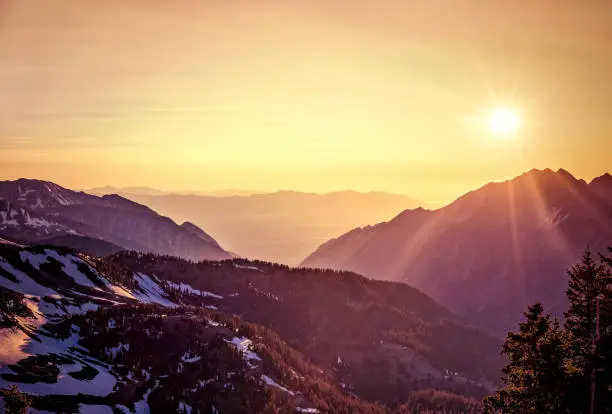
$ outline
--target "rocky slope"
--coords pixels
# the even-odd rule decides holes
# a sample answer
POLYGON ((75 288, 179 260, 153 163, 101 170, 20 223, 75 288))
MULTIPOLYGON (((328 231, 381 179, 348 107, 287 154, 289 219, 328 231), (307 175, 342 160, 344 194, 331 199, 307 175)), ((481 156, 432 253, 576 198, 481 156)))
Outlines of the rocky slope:
MULTIPOLYGON (((149 208, 116 195, 110 195, 99 197, 80 192, 75 192, 46 181, 20 179, 21 180, 0 182, 0 236, 27 242, 38 242, 60 236, 73 235, 83 236, 94 239, 100 239, 127 249, 173 255, 195 260, 228 258, 229 254, 222 249, 217 242, 193 224, 189 228, 181 227, 168 218, 161 216, 149 208)), ((84 247, 74 238, 77 243, 72 247, 84 247)))
POLYGON ((446 207, 436 210, 406 210, 390 221, 354 230, 323 244, 303 262, 303 266, 351 270, 373 278, 403 281, 420 289, 444 305, 476 322, 481 326, 501 334, 514 327, 527 306, 539 300, 560 315, 565 309, 566 268, 578 259, 587 245, 595 252, 602 251, 612 243, 612 206, 609 202, 610 176, 604 176, 588 184, 565 171, 533 170, 509 181, 489 184, 465 195, 446 207))

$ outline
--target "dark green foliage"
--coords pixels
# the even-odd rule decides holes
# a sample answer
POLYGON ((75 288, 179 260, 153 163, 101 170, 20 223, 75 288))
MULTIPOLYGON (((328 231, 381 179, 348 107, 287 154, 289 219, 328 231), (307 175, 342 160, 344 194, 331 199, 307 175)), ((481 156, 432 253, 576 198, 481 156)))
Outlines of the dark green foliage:
MULTIPOLYGON (((597 367, 596 375, 597 385, 597 394, 602 402, 602 405, 608 407, 609 412, 612 412, 612 376, 612 286, 606 291, 605 298, 600 303, 600 336, 597 349, 597 356, 594 361, 597 367), (609 387, 606 391, 606 385, 609 387)), ((608 253, 611 256, 600 256, 601 260, 606 264, 608 271, 608 278, 610 278, 610 274, 612 270, 612 248, 608 248, 608 253)))
POLYGON ((76 266, 77 264, 77 269, 87 277, 90 281, 96 285, 101 288, 105 288, 106 284, 101 280, 95 272, 93 272, 89 265, 83 262, 75 262, 76 266))
POLYGON ((26 414, 31 403, 31 399, 26 395, 20 392, 19 391, 17 385, 13 385, 8 389, 4 390, 0 388, 0 397, 4 398, 5 412, 7 414, 26 414))
POLYGON ((33 314, 23 301, 23 295, 4 288, 0 286, 0 328, 6 328, 18 326, 18 317, 32 317, 33 314))
POLYGON ((567 294, 569 302, 565 326, 572 335, 576 363, 584 373, 574 385, 574 392, 578 401, 582 402, 579 406, 580 412, 591 412, 590 401, 594 399, 594 412, 612 412, 612 361, 611 357, 612 341, 612 289, 611 258, 601 255, 598 263, 587 248, 584 255, 582 262, 572 267, 569 272, 569 280, 567 294))
POLYGON ((482 413, 482 404, 478 401, 455 394, 437 390, 421 390, 413 393, 410 398, 410 402, 399 406, 397 410, 397 414, 421 414, 434 413, 455 414, 482 413))
POLYGON ((526 321, 520 324, 518 333, 509 333, 502 351, 511 361, 504 369, 506 387, 500 390, 494 395, 485 399, 485 411, 493 413, 612 413, 612 281, 611 270, 612 260, 604 255, 596 262, 587 248, 581 262, 570 269, 567 293, 569 304, 565 317, 564 327, 560 327, 557 321, 544 313, 542 306, 537 302, 525 313, 526 321))
POLYGON ((114 370, 143 384, 149 377, 161 379, 156 382, 149 381, 143 391, 152 390, 148 399, 152 412, 176 412, 181 401, 204 412, 214 406, 221 412, 242 413, 266 412, 266 407, 295 412, 295 401, 283 392, 270 387, 265 387, 259 377, 263 370, 291 389, 299 391, 314 404, 319 404, 337 413, 381 413, 385 411, 383 407, 359 401, 344 395, 330 383, 330 379, 298 352, 292 349, 275 334, 260 326, 243 322, 240 318, 193 308, 164 309, 152 306, 102 308, 85 316, 73 315, 67 323, 78 325, 83 339, 81 344, 89 349, 97 359, 114 364, 114 370), (242 335, 257 339, 256 351, 263 359, 263 366, 250 367, 226 340, 242 335), (187 351, 196 353, 202 358, 195 362, 184 362, 181 358, 187 351), (131 344, 113 356, 108 350, 120 344, 131 344), (213 326, 205 322, 213 317, 219 325, 213 326), (110 318, 115 322, 114 328, 107 328, 110 318))
POLYGON ((4 380, 25 383, 35 383, 39 382, 50 383, 56 383, 60 371, 56 364, 74 364, 73 360, 54 354, 46 355, 34 355, 20 361, 16 364, 8 366, 15 374, 1 374, 4 380))
POLYGON ((521 323, 519 327, 519 332, 509 333, 502 352, 507 355, 510 361, 504 369, 506 387, 484 401, 489 412, 495 412, 499 410, 504 413, 547 413, 564 412, 569 382, 576 371, 572 364, 569 339, 567 333, 560 328, 558 322, 549 316, 543 314, 544 310, 540 303, 535 303, 525 314, 526 321, 521 323))
POLYGON ((18 283, 18 279, 11 273, 5 270, 3 269, 5 268, 0 267, 0 277, 3 277, 13 282, 18 283))
MULTIPOLYGON (((475 329, 419 291, 405 284, 371 280, 351 272, 318 269, 296 268, 264 262, 239 259, 216 262, 203 261, 195 263, 173 257, 131 252, 122 252, 95 263, 103 274, 121 275, 117 279, 129 279, 134 272, 153 274, 164 280, 189 283, 193 288, 218 293, 225 297, 220 302, 210 298, 210 303, 220 307, 222 311, 238 314, 248 321, 263 325, 275 331, 292 346, 305 354, 318 365, 329 367, 338 355, 353 355, 357 361, 364 355, 380 355, 385 343, 390 342, 413 349, 431 362, 441 371, 448 369, 474 379, 497 380, 504 361, 498 354, 499 340, 475 329)), ((452 391, 458 386, 454 383, 418 384, 405 375, 393 399, 382 397, 386 402, 395 403, 398 393, 402 401, 415 388, 440 388, 452 391)), ((481 398, 486 392, 481 388, 469 394, 481 398)))
POLYGON ((81 370, 74 372, 69 372, 68 375, 69 375, 76 379, 81 380, 92 380, 98 375, 99 371, 91 366, 89 365, 85 365, 81 370))
MULTIPOLYGON (((612 283, 612 278, 609 271, 604 263, 598 263, 593 258, 591 253, 587 248, 581 263, 573 266, 569 271, 569 277, 567 295, 569 302, 569 308, 565 315, 566 319, 565 328, 574 335, 574 344, 578 353, 586 359, 592 344, 596 327, 597 313, 597 307, 606 308, 606 295, 608 302, 611 298, 608 286, 612 283)), ((604 324, 608 321, 603 320, 604 324)))

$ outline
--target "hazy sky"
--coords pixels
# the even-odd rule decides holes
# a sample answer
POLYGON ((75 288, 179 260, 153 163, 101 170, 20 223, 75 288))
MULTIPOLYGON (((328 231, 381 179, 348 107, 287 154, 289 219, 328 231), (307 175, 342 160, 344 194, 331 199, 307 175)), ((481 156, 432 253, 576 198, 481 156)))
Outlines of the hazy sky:
POLYGON ((214 1, 122 0, 76 1, 0 0, 0 180, 23 176, 48 179, 70 187, 145 185, 164 189, 203 190, 234 188, 265 190, 289 189, 320 192, 343 189, 393 191, 432 201, 445 201, 488 181, 508 178, 534 167, 565 168, 585 180, 612 168, 612 1, 590 1, 344 0, 214 1), (514 108, 523 118, 517 135, 501 139, 490 132, 483 116, 499 106, 514 108))

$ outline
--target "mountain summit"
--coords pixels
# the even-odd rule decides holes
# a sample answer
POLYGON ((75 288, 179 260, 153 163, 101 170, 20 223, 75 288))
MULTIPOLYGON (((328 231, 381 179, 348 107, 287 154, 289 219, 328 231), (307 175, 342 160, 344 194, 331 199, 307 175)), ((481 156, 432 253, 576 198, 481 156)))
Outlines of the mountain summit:
POLYGON ((449 205, 437 210, 406 210, 390 221, 354 230, 325 243, 303 261, 302 266, 352 270, 373 278, 404 281, 422 290, 440 302, 484 327, 500 333, 515 324, 526 307, 538 300, 560 313, 565 307, 566 268, 579 258, 587 244, 594 251, 603 251, 612 241, 612 204, 609 200, 610 176, 602 176, 589 184, 576 178, 566 171, 545 169, 530 171, 509 181, 488 184, 461 197, 449 205))
POLYGON ((56 240, 58 236, 74 235, 83 236, 79 238, 62 238, 79 242, 74 247, 81 247, 83 238, 102 240, 126 249, 173 255, 193 260, 229 258, 229 254, 222 249, 217 242, 196 226, 192 225, 188 228, 179 226, 169 218, 161 216, 147 207, 117 195, 107 195, 100 197, 70 190, 51 182, 26 179, 0 182, 0 236, 21 241, 42 243, 48 240, 56 240))

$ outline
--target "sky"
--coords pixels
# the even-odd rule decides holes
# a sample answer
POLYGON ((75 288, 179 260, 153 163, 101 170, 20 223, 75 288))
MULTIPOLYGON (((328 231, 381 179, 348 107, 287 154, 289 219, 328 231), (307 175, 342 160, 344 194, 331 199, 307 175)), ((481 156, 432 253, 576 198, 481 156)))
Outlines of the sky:
POLYGON ((510 178, 532 168, 563 168, 587 180, 612 169, 612 2, 595 0, 586 2, 491 0, 307 0, 135 0, 73 1, 1 0, 0 5, 0 180, 24 177, 46 179, 71 188, 143 185, 166 190, 212 191, 227 188, 272 191, 283 189, 317 192, 351 189, 391 191, 434 203, 448 201, 487 182, 510 178), (497 108, 512 108, 521 118, 519 129, 508 137, 491 132, 486 117, 497 108))

